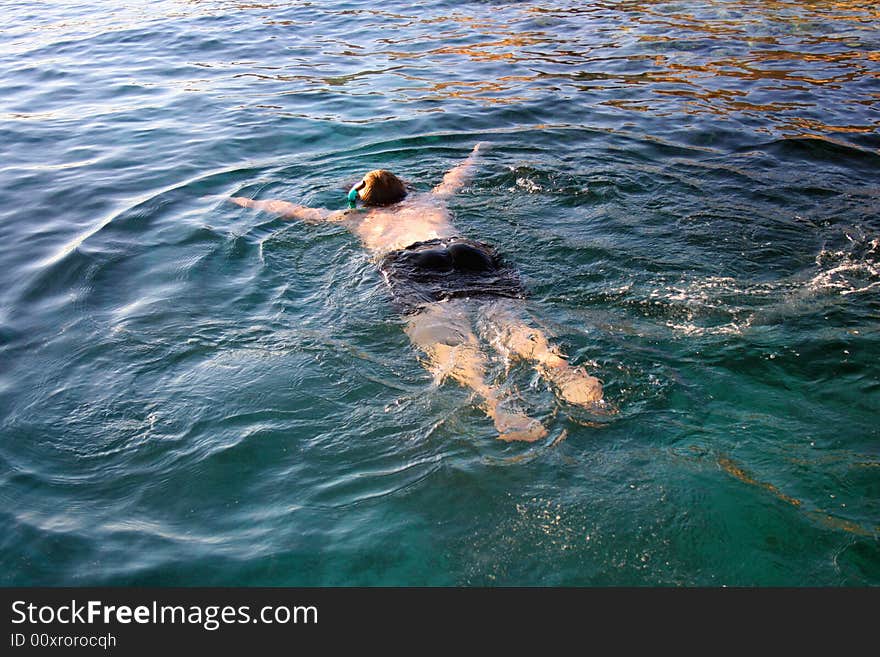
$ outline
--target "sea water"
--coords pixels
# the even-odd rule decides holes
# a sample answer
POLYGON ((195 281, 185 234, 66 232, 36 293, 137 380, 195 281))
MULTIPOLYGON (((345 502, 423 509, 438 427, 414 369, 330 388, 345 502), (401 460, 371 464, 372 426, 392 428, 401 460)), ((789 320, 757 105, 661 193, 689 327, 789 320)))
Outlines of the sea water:
POLYGON ((874 1, 550 2, 113 2, 6 2, 0 45, 0 584, 22 585, 880 585, 880 56, 880 16, 874 1), (438 383, 419 361, 373 262, 344 228, 286 221, 223 201, 232 194, 343 209, 347 188, 370 168, 389 168, 426 192, 480 140, 492 143, 469 185, 449 204, 461 234, 493 243, 520 270, 531 292, 525 310, 571 359, 603 380, 611 414, 563 405, 529 366, 491 350, 488 376, 549 429, 536 444, 503 443, 471 394, 453 382, 438 383))

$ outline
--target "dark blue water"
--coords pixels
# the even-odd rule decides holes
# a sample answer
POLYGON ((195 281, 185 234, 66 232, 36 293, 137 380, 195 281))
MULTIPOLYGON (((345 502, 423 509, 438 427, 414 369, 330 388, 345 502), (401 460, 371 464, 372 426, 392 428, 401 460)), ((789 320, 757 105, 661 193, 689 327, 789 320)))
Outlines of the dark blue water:
POLYGON ((880 33, 875 2, 436 2, 415 6, 396 2, 99 2, 6 2, 0 45, 0 584, 527 585, 880 585, 880 33), (473 181, 450 205, 463 234, 495 243, 522 272, 532 293, 527 308, 572 358, 600 376, 617 414, 599 418, 560 403, 527 366, 494 358, 490 375, 509 390, 550 429, 546 439, 531 445, 503 443, 467 391, 452 383, 436 386, 410 345, 373 264, 344 228, 290 223, 221 201, 236 194, 342 208, 347 187, 369 168, 388 167, 427 191, 480 140, 494 143, 473 181))

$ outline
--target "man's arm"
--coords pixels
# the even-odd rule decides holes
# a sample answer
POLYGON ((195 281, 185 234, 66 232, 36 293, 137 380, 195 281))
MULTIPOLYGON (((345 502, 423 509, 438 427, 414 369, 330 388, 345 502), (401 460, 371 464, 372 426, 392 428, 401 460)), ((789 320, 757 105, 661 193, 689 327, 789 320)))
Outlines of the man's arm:
POLYGON ((472 176, 480 153, 488 150, 490 144, 486 142, 481 142, 476 144, 471 152, 464 161, 446 173, 441 183, 435 187, 432 191, 434 195, 442 197, 448 197, 459 191, 468 181, 472 176))
POLYGON ((241 206, 264 211, 278 215, 285 218, 298 219, 311 223, 317 223, 327 221, 333 221, 341 219, 344 213, 331 211, 321 208, 312 208, 279 200, 268 200, 260 201, 242 197, 231 197, 227 200, 241 206))

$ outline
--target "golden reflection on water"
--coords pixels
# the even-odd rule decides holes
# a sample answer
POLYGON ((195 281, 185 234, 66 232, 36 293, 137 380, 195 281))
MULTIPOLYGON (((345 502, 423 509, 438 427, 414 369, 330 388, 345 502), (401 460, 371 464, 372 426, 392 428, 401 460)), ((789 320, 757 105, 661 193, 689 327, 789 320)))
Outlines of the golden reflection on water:
MULTIPOLYGON (((802 508, 803 502, 782 492, 779 488, 772 484, 755 478, 729 457, 724 455, 719 455, 716 460, 719 466, 727 473, 736 479, 746 484, 760 488, 772 494, 780 500, 798 508, 802 508)), ((807 515, 826 527, 836 530, 842 530, 858 536, 873 537, 880 535, 880 525, 872 528, 866 527, 856 522, 836 516, 819 509, 806 510, 807 515)))
POLYGON ((772 484, 757 480, 749 474, 740 466, 728 457, 722 455, 717 458, 718 465, 727 473, 744 483, 759 487, 771 493, 781 500, 797 507, 801 506, 802 502, 781 492, 777 487, 772 484))
MULTIPOLYGON (((320 57, 352 56, 365 64, 383 61, 400 67, 370 67, 406 82, 403 86, 386 85, 387 90, 412 102, 470 99, 489 104, 518 103, 545 92, 556 93, 561 101, 576 100, 636 112, 703 114, 765 118, 792 135, 838 132, 868 133, 876 130, 880 122, 858 108, 872 108, 880 93, 864 90, 865 83, 880 80, 880 59, 873 30, 880 13, 874 2, 857 1, 808 4, 780 1, 692 3, 615 2, 559 7, 528 3, 511 6, 460 7, 447 15, 421 17, 374 10, 351 10, 351 14, 383 23, 368 42, 355 46, 333 37, 321 43, 320 57), (825 95, 843 90, 840 104, 853 118, 829 122, 825 95)), ((312 76, 312 83, 321 85, 356 79, 312 76)), ((284 79, 289 73, 279 71, 276 79, 284 79)))
MULTIPOLYGON (((189 55, 188 66, 212 69, 216 78, 188 82, 182 73, 171 83, 183 90, 207 91, 243 77, 252 81, 258 105, 273 106, 279 82, 289 86, 289 93, 332 91, 353 95, 386 94, 392 102, 413 103, 415 113, 445 111, 444 102, 466 100, 481 104, 516 104, 538 99, 642 113, 704 115, 767 123, 760 131, 779 131, 792 137, 827 133, 871 133, 880 127, 875 108, 880 95, 880 4, 866 0, 808 3, 780 0, 689 2, 608 1, 597 3, 554 4, 537 2, 410 9, 401 6, 341 9, 310 2, 207 2, 180 0, 162 6, 166 18, 180 22, 184 33, 199 16, 220 17, 266 25, 265 35, 256 30, 253 39, 285 40, 286 57, 234 57, 235 41, 189 55), (261 94, 260 83, 273 84, 261 94)), ((99 37, 112 45, 112 35, 139 30, 154 18, 146 7, 121 7, 83 17, 48 19, 36 24, 7 28, 6 48, 12 56, 45 46, 57 39, 99 37)))

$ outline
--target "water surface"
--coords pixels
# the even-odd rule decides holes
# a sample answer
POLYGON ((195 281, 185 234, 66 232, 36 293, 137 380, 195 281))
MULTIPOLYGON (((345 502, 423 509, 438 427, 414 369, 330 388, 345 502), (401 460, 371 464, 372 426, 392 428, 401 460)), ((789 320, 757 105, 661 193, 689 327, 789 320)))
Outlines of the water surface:
POLYGON ((0 583, 8 585, 150 584, 317 585, 880 585, 880 329, 880 31, 874 2, 433 2, 425 4, 341 2, 99 2, 12 2, 0 31, 0 429, 0 583), (527 366, 494 358, 491 370, 550 430, 536 445, 504 444, 463 388, 435 384, 412 349, 372 263, 343 228, 289 223, 222 202, 220 196, 243 195, 342 208, 347 187, 367 169, 389 167, 426 191, 478 141, 493 142, 474 180, 451 204, 463 234, 495 243, 521 269, 532 293, 527 308, 572 358, 598 374, 618 414, 601 418, 560 404, 527 366))

